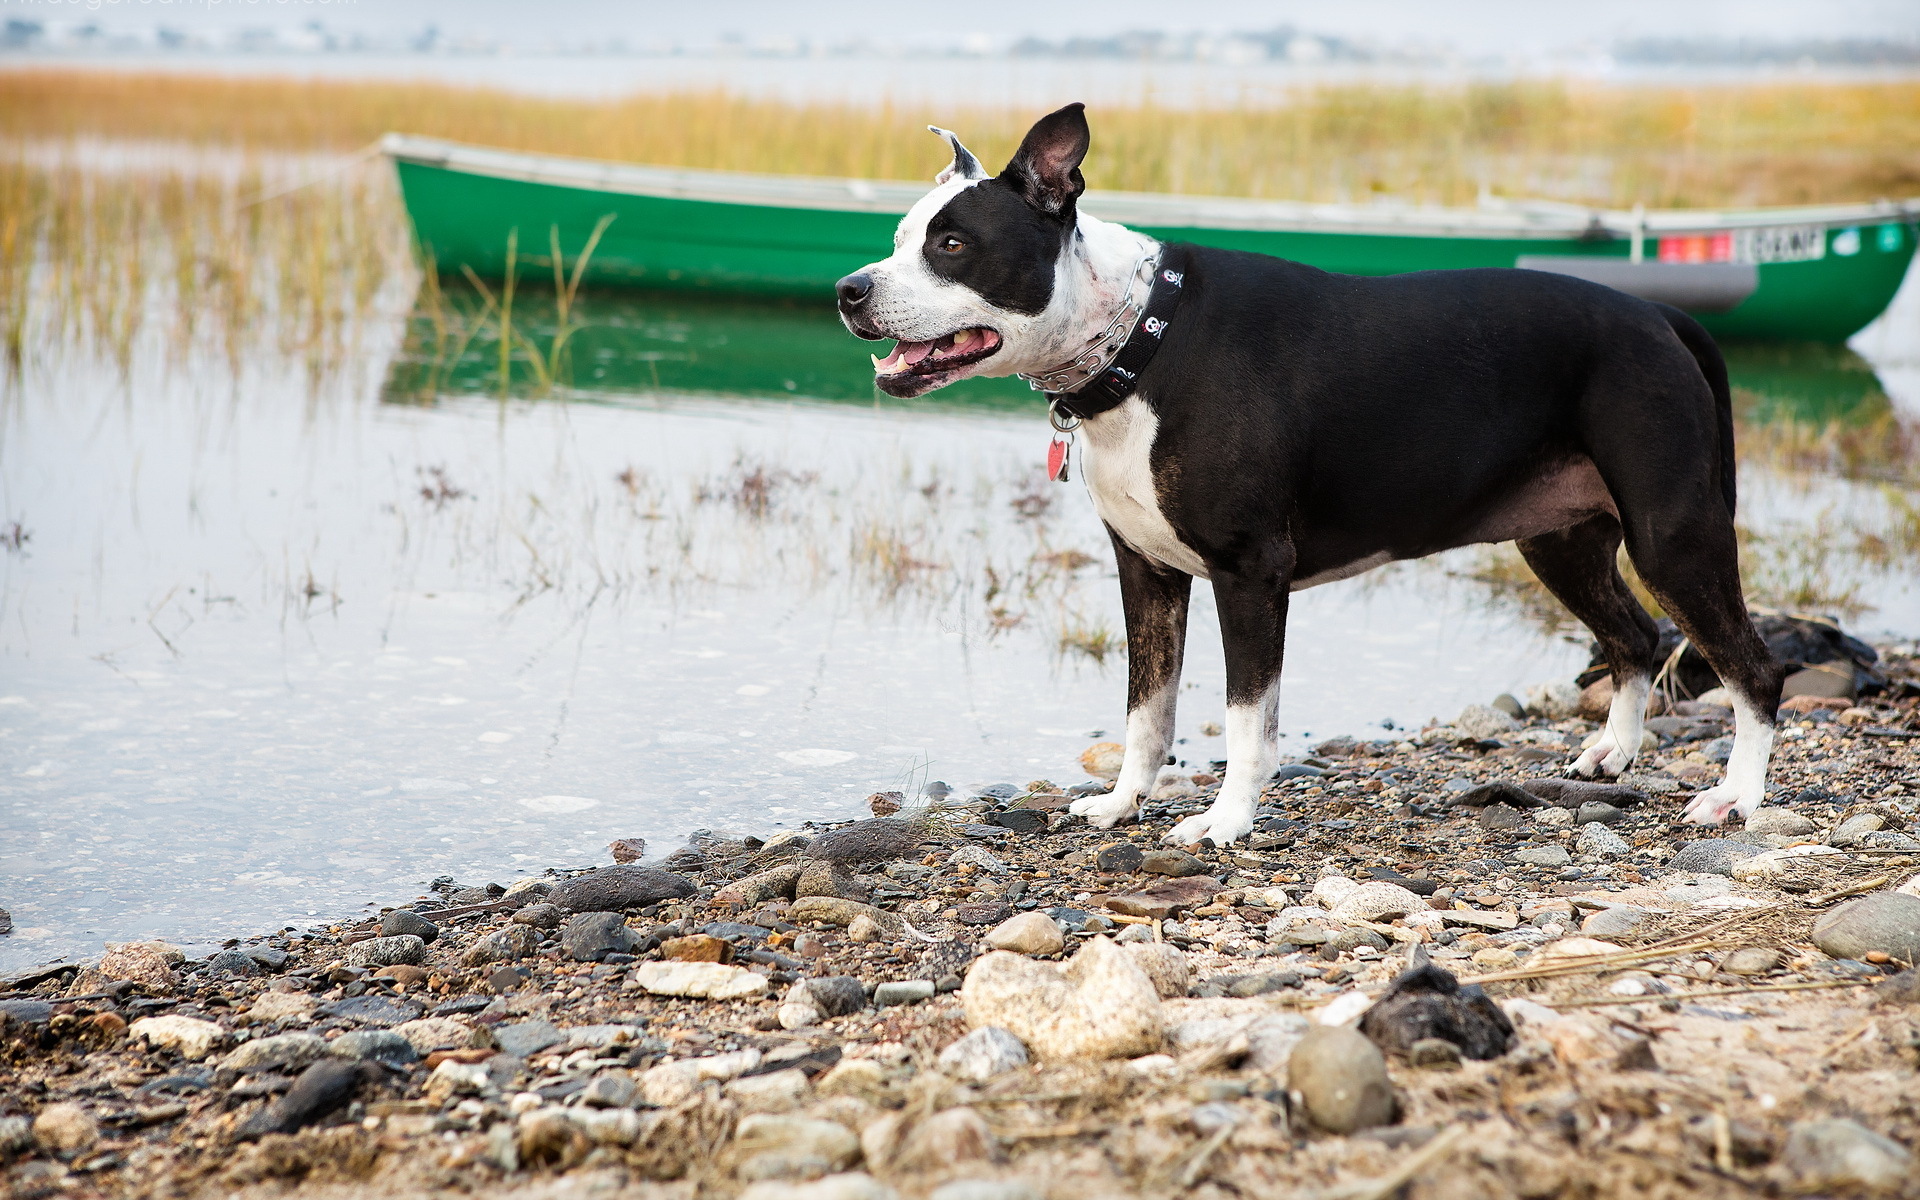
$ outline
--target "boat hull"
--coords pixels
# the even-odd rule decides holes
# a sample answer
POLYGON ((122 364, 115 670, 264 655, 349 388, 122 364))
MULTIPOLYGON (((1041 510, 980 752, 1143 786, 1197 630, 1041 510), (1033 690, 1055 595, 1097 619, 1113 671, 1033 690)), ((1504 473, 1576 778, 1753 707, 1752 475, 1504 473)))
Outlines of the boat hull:
MULTIPOLYGON (((502 277, 508 269, 509 232, 516 233, 515 270, 523 277, 550 276, 553 236, 571 262, 603 219, 612 217, 588 264, 585 280, 599 286, 689 289, 760 296, 829 297, 835 279, 888 253, 898 214, 881 203, 846 208, 809 204, 746 203, 518 178, 395 156, 399 184, 422 252, 444 273, 502 277)), ((1899 287, 1916 246, 1911 214, 1896 209, 1867 224, 1800 227, 1813 232, 1795 249, 1800 261, 1757 261, 1750 291, 1724 311, 1690 308, 1717 337, 1840 342, 1880 315, 1899 287)), ((1434 269, 1515 266, 1522 258, 1632 261, 1632 239, 1593 231, 1525 229, 1513 237, 1478 228, 1471 235, 1313 229, 1247 228, 1141 220, 1120 202, 1103 212, 1103 197, 1091 196, 1085 206, 1097 215, 1111 215, 1155 237, 1275 255, 1336 272, 1375 275, 1434 269)), ((1658 237, 1641 241, 1645 258, 1657 256, 1658 237)), ((1635 274, 1614 272, 1625 289, 1633 291, 1635 274)))

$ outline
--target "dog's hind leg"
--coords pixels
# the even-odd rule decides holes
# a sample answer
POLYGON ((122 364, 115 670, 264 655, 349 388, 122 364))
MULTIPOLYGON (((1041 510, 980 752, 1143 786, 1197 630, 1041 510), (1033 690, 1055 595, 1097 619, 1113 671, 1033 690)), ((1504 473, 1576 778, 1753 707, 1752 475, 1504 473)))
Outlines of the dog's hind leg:
POLYGON ((1621 578, 1615 556, 1623 535, 1618 519, 1604 512, 1563 530, 1516 541, 1516 545, 1538 578, 1598 639, 1614 680, 1614 693, 1606 726, 1596 744, 1583 751, 1569 767, 1572 772, 1590 777, 1596 773, 1619 774, 1640 750, 1644 715, 1658 639, 1657 627, 1621 578))
POLYGON ((1263 553, 1248 553, 1231 573, 1209 564, 1226 656, 1227 698, 1226 730, 1228 766, 1225 779, 1211 807, 1180 822, 1164 839, 1172 844, 1187 845, 1209 839, 1220 847, 1244 837, 1253 827, 1258 802, 1277 765, 1277 703, 1294 556, 1291 546, 1279 545, 1263 553))
POLYGON ((1177 695, 1184 652, 1192 577, 1180 571, 1163 568, 1137 552, 1108 527, 1116 554, 1127 633, 1129 682, 1124 757, 1121 771, 1112 792, 1075 800, 1068 811, 1084 817, 1097 828, 1109 828, 1137 814, 1141 800, 1151 792, 1173 740, 1177 695))

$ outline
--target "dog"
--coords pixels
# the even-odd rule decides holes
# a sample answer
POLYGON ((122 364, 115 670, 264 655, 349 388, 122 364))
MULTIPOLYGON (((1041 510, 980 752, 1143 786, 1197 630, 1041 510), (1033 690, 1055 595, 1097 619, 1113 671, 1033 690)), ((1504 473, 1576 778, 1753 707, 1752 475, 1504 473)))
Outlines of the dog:
POLYGON ((1691 799, 1684 819, 1707 825, 1762 804, 1783 675, 1750 622, 1737 569, 1732 415, 1725 365, 1709 334, 1682 311, 1569 276, 1517 269, 1441 270, 1376 277, 1338 275, 1277 257, 1156 240, 1077 211, 1091 133, 1081 104, 1041 117, 999 175, 989 175, 951 132, 952 161, 899 224, 892 253, 837 282, 838 313, 858 338, 898 342, 875 366, 877 387, 893 397, 915 397, 968 376, 1022 374, 1048 393, 1057 429, 1077 423, 1083 477, 1114 546, 1126 623, 1129 673, 1123 766, 1112 792, 1078 799, 1070 809, 1103 829, 1134 817, 1170 750, 1192 579, 1212 584, 1227 662, 1227 774, 1211 807, 1176 824, 1167 842, 1229 844, 1250 832, 1261 793, 1278 765, 1277 699, 1290 594, 1397 561, 1476 543, 1514 541, 1539 580, 1599 639, 1616 689, 1602 737, 1568 764, 1573 775, 1619 774, 1639 753, 1658 633, 1615 566, 1622 541, 1640 577, 1733 694, 1737 736, 1724 781, 1691 799))

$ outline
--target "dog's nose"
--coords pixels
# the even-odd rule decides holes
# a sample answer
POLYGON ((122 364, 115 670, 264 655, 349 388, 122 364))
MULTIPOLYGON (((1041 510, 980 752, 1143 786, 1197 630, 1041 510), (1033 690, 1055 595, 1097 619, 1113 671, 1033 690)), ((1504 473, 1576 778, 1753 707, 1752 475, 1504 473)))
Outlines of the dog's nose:
POLYGON ((859 305, 866 300, 872 291, 873 283, 871 276, 863 272, 858 272, 841 278, 836 285, 836 293, 841 309, 850 309, 859 305))

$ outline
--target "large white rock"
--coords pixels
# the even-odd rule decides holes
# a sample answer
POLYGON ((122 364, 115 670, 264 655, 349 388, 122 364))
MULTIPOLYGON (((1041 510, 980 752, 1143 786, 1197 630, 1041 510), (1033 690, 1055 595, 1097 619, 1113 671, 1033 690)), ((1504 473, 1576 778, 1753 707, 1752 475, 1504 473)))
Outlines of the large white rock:
POLYGON ((1310 894, 1311 898, 1323 908, 1331 909, 1362 886, 1349 878, 1338 875, 1329 875, 1317 880, 1310 894))
POLYGON ((247 1019, 257 1023, 269 1023, 282 1022, 303 1024, 309 1021, 317 1008, 317 999, 308 993, 268 991, 259 995, 247 1010, 247 1019))
POLYGON ((1124 950, 1129 957, 1150 979, 1159 995, 1164 999, 1186 998, 1189 989, 1190 973, 1185 954, 1176 946, 1163 942, 1139 942, 1125 945, 1124 950))
POLYGON ((177 1015, 139 1018, 129 1026, 129 1036, 144 1040, 156 1048, 175 1050, 184 1057, 193 1060, 203 1059, 224 1036, 220 1026, 208 1021, 177 1015))
POLYGON ((1058 923, 1043 912, 1024 912, 1011 917, 994 927, 987 935, 985 941, 994 949, 1024 954, 1043 956, 1057 954, 1065 945, 1065 935, 1058 923))
POLYGON ((326 1040, 314 1034, 295 1032, 255 1039, 245 1043, 226 1055, 219 1064, 223 1068, 246 1071, 274 1068, 287 1071, 296 1071, 313 1063, 329 1052, 326 1040))
POLYGON ((1387 921, 1414 913, 1431 910, 1425 899, 1403 886, 1387 882, 1369 882, 1351 890, 1332 907, 1332 915, 1343 920, 1387 921))
POLYGON ((406 1039, 416 1052, 423 1057, 437 1050, 466 1047, 472 1044, 473 1031, 470 1027, 450 1018, 427 1017, 405 1022, 394 1027, 394 1032, 406 1039))
POLYGON ((1150 977, 1118 946, 1104 936, 1092 938, 1064 968, 1004 951, 992 952, 972 965, 960 994, 970 1027, 1000 1026, 1020 1038, 1041 1061, 1130 1058, 1159 1051, 1165 1034, 1160 998, 1150 977))
POLYGON ((629 975, 629 981, 650 994, 722 1000, 762 995, 769 988, 766 977, 743 968, 718 963, 665 961, 638 964, 629 975))
POLYGON ((950 1045, 938 1055, 937 1066, 941 1072, 951 1077, 973 1083, 984 1083, 1006 1072, 1026 1066, 1029 1060, 1027 1049, 1018 1038, 1003 1028, 985 1026, 974 1030, 950 1045))

